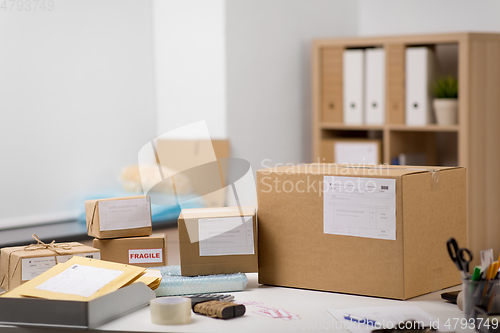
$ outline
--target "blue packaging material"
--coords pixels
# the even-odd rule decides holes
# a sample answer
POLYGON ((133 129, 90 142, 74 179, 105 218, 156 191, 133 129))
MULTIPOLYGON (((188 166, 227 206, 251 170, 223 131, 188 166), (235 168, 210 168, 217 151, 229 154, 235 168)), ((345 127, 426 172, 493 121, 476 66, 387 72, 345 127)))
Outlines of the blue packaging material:
POLYGON ((226 274, 199 276, 191 277, 185 276, 181 276, 181 271, 180 266, 163 266, 161 267, 155 267, 152 269, 160 270, 162 276, 162 280, 159 287, 155 291, 157 297, 166 296, 186 295, 206 293, 215 293, 240 291, 244 290, 248 283, 248 279, 244 273, 226 274))

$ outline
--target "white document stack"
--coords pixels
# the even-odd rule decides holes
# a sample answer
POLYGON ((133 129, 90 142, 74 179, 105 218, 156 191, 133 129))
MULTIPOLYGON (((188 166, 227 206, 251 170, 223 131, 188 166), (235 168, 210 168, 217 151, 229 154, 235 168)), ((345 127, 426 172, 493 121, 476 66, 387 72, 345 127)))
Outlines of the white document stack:
POLYGON ((433 117, 431 105, 430 86, 432 78, 433 66, 433 53, 431 49, 427 47, 408 47, 406 51, 406 101, 405 116, 407 125, 422 126, 433 122, 433 117))
POLYGON ((351 125, 356 125, 363 124, 364 120, 364 80, 365 76, 364 59, 364 50, 360 49, 354 49, 352 50, 345 50, 343 54, 343 123, 351 125))
POLYGON ((380 48, 375 48, 365 50, 365 68, 366 72, 365 85, 365 123, 371 125, 383 125, 385 121, 385 54, 384 49, 380 48))

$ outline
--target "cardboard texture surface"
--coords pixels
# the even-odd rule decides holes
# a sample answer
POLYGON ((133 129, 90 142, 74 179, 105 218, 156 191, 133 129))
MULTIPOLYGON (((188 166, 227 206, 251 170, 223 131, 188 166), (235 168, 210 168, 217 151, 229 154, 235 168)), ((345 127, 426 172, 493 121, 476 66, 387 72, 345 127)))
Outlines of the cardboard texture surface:
MULTIPOLYGON (((158 160, 162 166, 167 167, 180 172, 190 169, 194 167, 212 162, 222 158, 229 158, 230 154, 229 140, 156 140, 156 151, 158 156, 158 160)), ((217 207, 224 206, 225 202, 225 190, 222 188, 216 192, 207 191, 207 187, 212 188, 206 181, 200 181, 192 180, 191 185, 195 193, 203 193, 212 192, 203 196, 205 202, 208 207, 217 207)), ((222 187, 223 182, 221 178, 220 182, 222 187)), ((221 170, 221 177, 224 177, 221 170)))
POLYGON ((220 208, 183 209, 178 220, 181 269, 182 276, 194 276, 201 275, 243 273, 258 272, 258 266, 257 226, 257 220, 255 207, 241 207, 241 213, 237 207, 224 207, 220 208), (190 233, 194 239, 198 239, 198 221, 202 218, 237 217, 239 216, 253 216, 253 228, 254 246, 255 254, 235 255, 200 256, 200 249, 198 241, 192 243, 190 239, 190 233))
POLYGON ((359 139, 354 138, 350 139, 323 139, 321 142, 320 159, 321 163, 338 163, 335 160, 335 145, 337 142, 346 143, 376 143, 378 148, 378 160, 375 164, 380 164, 382 161, 382 149, 381 140, 377 139, 359 139))
POLYGON ((390 166, 383 168, 343 167, 339 165, 321 164, 258 170, 257 177, 259 228, 259 283, 272 285, 400 299, 406 299, 455 285, 461 282, 459 273, 449 258, 446 248, 446 240, 453 236, 461 244, 466 244, 466 173, 464 168, 390 166), (324 233, 322 183, 324 175, 396 179, 396 240, 365 238, 324 233))
MULTIPOLYGON (((0 258, 0 287, 5 290, 8 291, 18 286, 27 281, 28 280, 23 281, 23 267, 22 260, 32 258, 54 258, 54 265, 62 260, 58 258, 71 255, 82 255, 99 252, 98 249, 75 242, 71 242, 69 243, 57 243, 53 245, 56 247, 57 252, 46 248, 34 248, 35 244, 31 246, 25 246, 2 248, 0 258)), ((53 266, 44 263, 40 265, 46 266, 46 271, 53 266)), ((43 267, 38 268, 42 269, 43 267)))
POLYGON ((99 239, 95 238, 93 241, 93 246, 101 251, 101 259, 103 260, 125 264, 130 264, 142 267, 167 266, 167 259, 166 234, 155 234, 150 236, 109 239, 99 239), (156 255, 161 254, 161 261, 159 261, 156 255), (143 249, 152 251, 134 251, 137 250, 141 250, 143 249), (143 257, 139 257, 142 253, 143 257))
POLYGON ((141 227, 116 230, 109 230, 101 231, 99 217, 99 202, 121 200, 125 200, 146 198, 150 201, 149 197, 143 196, 133 196, 129 197, 115 198, 91 200, 85 201, 86 220, 87 226, 87 232, 89 236, 95 237, 103 239, 110 238, 141 236, 147 236, 152 234, 151 215, 149 218, 150 223, 148 227, 141 227))
POLYGON ((4 294, 0 297, 14 298, 23 297, 36 297, 48 299, 59 300, 89 301, 119 289, 135 282, 140 276, 144 275, 146 269, 140 267, 109 262, 79 257, 74 257, 64 263, 55 266, 42 274, 14 289, 4 294), (45 282, 54 277, 55 277, 69 269, 73 265, 87 266, 106 269, 116 271, 121 271, 122 273, 94 293, 89 297, 73 294, 50 291, 37 288, 45 282))

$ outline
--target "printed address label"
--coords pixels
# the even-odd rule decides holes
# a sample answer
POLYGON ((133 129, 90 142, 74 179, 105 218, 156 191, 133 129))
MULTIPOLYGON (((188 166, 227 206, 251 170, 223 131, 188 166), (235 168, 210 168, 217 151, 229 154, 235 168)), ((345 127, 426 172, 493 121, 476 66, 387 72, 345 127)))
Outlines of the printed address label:
POLYGON ((128 257, 129 257, 129 264, 140 263, 163 263, 163 248, 157 248, 155 249, 130 249, 128 257))

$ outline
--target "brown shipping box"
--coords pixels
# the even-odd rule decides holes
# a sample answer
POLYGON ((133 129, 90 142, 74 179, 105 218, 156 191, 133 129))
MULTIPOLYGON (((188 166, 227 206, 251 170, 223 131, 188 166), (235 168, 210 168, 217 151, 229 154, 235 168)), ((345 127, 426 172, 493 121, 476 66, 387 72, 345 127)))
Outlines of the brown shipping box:
MULTIPOLYGON (((198 166, 219 160, 223 158, 229 158, 230 154, 229 140, 168 140, 162 139, 156 141, 157 162, 164 166, 180 172, 188 170, 194 167, 198 166)), ((215 179, 211 181, 199 181, 196 179, 190 179, 192 188, 195 193, 202 194, 205 204, 209 207, 219 207, 224 205, 226 196, 225 188, 220 188, 219 190, 213 191, 212 185, 214 181, 218 181, 222 184, 221 179, 215 179)), ((224 170, 219 167, 220 175, 223 180, 225 176, 224 170)), ((190 176, 194 175, 191 172, 190 176)))
POLYGON ((238 207, 223 207, 219 208, 183 209, 178 219, 180 250, 181 272, 182 276, 191 276, 217 274, 246 273, 258 271, 257 230, 257 219, 255 207, 241 207, 241 211, 238 207))
POLYGON ((166 234, 155 234, 150 236, 118 238, 114 239, 100 239, 94 238, 93 243, 94 247, 100 249, 101 253, 101 259, 108 261, 125 264, 131 264, 137 266, 145 267, 166 266, 167 264, 167 255, 166 234))
POLYGON ((26 246, 2 248, 0 254, 0 287, 8 291, 26 282, 43 273, 57 264, 65 262, 74 256, 79 256, 96 259, 100 259, 100 251, 98 249, 75 242, 69 243, 41 244, 34 244, 26 246))
POLYGON ((123 237, 144 236, 152 235, 151 210, 151 201, 149 196, 132 196, 130 197, 113 198, 107 199, 89 200, 85 202, 87 230, 88 235, 102 239, 123 237))
POLYGON ((400 299, 406 299, 452 286, 461 283, 460 274, 450 259, 446 249, 446 241, 453 236, 461 246, 466 246, 466 173, 465 168, 383 166, 376 167, 327 164, 297 165, 258 170, 257 175, 259 230, 259 283, 272 285, 400 299))

